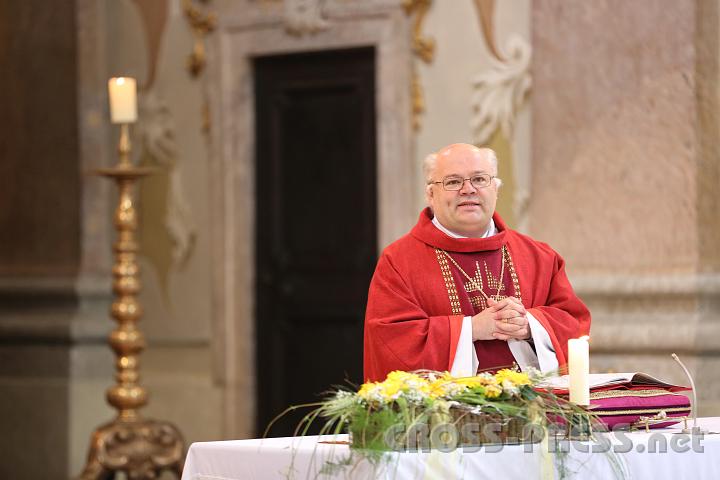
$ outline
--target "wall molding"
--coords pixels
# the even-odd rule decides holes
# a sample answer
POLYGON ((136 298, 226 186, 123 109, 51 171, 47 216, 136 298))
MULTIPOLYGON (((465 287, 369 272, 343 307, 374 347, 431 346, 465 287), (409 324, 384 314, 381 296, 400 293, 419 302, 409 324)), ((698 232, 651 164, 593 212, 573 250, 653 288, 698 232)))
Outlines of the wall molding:
POLYGON ((668 355, 673 352, 690 356, 720 356, 720 313, 712 307, 720 298, 720 273, 683 273, 650 275, 622 274, 572 275, 571 281, 576 293, 586 302, 592 313, 591 338, 592 348, 595 353, 618 355, 668 355))
POLYGON ((720 295, 720 273, 682 273, 680 274, 664 274, 650 275, 624 274, 572 275, 570 279, 577 294, 582 297, 603 297, 607 296, 620 297, 654 296, 667 295, 720 295))
POLYGON ((286 31, 282 7, 279 3, 232 5, 218 15, 218 29, 211 39, 208 77, 212 122, 210 168, 210 200, 212 249, 211 268, 213 285, 212 322, 214 348, 213 367, 215 381, 224 387, 224 417, 227 437, 241 438, 254 434, 255 399, 254 260, 255 223, 254 146, 255 139, 252 58, 263 55, 373 46, 376 52, 376 82, 378 202, 378 243, 381 248, 406 232, 418 215, 413 200, 415 170, 412 146, 410 83, 412 71, 411 24, 398 1, 367 1, 326 2, 323 9, 328 28, 310 35, 294 36, 286 31))

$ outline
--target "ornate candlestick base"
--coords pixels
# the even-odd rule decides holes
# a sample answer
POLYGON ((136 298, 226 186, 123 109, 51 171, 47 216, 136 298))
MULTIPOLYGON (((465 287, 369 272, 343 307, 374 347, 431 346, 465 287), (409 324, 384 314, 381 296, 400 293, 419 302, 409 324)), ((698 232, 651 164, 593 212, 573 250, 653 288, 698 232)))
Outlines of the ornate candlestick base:
POLYGON ((175 426, 167 422, 151 420, 116 420, 98 428, 93 434, 86 466, 79 478, 83 480, 113 479, 115 472, 122 471, 132 480, 156 479, 162 470, 172 470, 179 478, 182 472, 184 457, 184 442, 181 434, 175 426))
POLYGON ((116 409, 118 414, 114 420, 97 428, 93 433, 86 466, 79 478, 83 480, 110 479, 115 477, 115 472, 124 472, 129 480, 147 480, 157 478, 162 470, 171 470, 180 477, 184 460, 184 441, 178 429, 172 423, 141 418, 138 410, 147 404, 147 393, 139 383, 139 355, 145 347, 145 338, 136 325, 142 314, 142 309, 137 299, 140 289, 139 270, 136 260, 139 247, 133 235, 137 227, 137 216, 133 204, 132 191, 136 180, 153 173, 153 169, 133 166, 129 160, 130 145, 127 124, 121 126, 121 135, 119 144, 120 162, 115 167, 97 170, 93 173, 115 180, 119 189, 119 200, 114 216, 117 238, 113 246, 115 260, 112 270, 115 299, 111 308, 111 315, 116 322, 116 327, 109 336, 109 343, 116 356, 116 384, 106 391, 107 402, 116 409))

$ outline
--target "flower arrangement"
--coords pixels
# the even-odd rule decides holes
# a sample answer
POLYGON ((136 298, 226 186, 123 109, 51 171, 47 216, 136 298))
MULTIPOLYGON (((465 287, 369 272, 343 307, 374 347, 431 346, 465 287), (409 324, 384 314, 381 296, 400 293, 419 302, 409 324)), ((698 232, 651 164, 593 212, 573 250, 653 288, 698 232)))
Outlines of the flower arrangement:
POLYGON ((310 405, 316 408, 303 419, 296 433, 304 434, 310 424, 320 417, 325 420, 321 433, 350 433, 352 448, 377 451, 436 448, 503 443, 537 442, 541 440, 549 423, 572 425, 578 413, 584 415, 584 422, 588 421, 586 412, 547 391, 535 388, 541 379, 539 374, 535 372, 529 374, 504 368, 494 374, 484 373, 469 377, 455 377, 446 372, 424 371, 409 372, 392 371, 383 382, 367 382, 356 391, 341 389, 331 392, 325 401, 310 405))
MULTIPOLYGON (((355 468, 367 460, 377 469, 393 458, 400 460, 400 456, 387 454, 393 451, 412 451, 434 449, 447 452, 458 448, 542 442, 538 449, 545 465, 556 470, 560 478, 574 477, 573 465, 566 462, 568 449, 562 447, 562 442, 579 439, 588 439, 598 419, 591 412, 568 401, 565 397, 555 395, 540 372, 525 373, 504 368, 494 374, 484 373, 469 377, 455 377, 446 372, 426 371, 392 371, 383 382, 367 382, 355 390, 340 388, 330 392, 325 400, 310 404, 292 406, 276 418, 296 409, 314 407, 298 425, 295 435, 305 435, 317 419, 324 421, 319 434, 350 434, 350 451, 343 457, 326 459, 320 472, 329 475, 355 468)), ((610 450, 605 452, 616 478, 623 479, 627 477, 623 460, 610 450)), ((322 443, 344 443, 344 440, 327 442, 322 443)), ((267 433, 274 421, 267 428, 267 433)))

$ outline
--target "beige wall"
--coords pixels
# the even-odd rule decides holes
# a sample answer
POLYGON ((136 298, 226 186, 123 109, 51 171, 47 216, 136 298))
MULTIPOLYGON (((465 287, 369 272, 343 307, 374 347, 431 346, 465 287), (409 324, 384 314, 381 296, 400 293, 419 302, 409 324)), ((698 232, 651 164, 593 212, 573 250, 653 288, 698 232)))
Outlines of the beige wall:
POLYGON ((568 6, 552 1, 534 9, 535 33, 536 56, 533 104, 536 120, 533 189, 536 194, 531 209, 531 230, 553 244, 566 245, 564 251, 574 272, 617 271, 639 273, 688 272, 696 269, 698 236, 696 163, 699 154, 696 135, 697 111, 694 38, 695 10, 688 2, 676 2, 663 8, 648 8, 649 2, 622 3, 612 2, 568 6))
MULTIPOLYGON (((415 133, 417 165, 429 153, 455 142, 475 143, 475 133, 472 127, 474 80, 478 74, 491 70, 496 62, 484 37, 476 2, 469 0, 459 0, 450 2, 435 1, 428 13, 423 31, 436 42, 435 59, 429 64, 417 61, 427 110, 421 117, 422 128, 415 133)), ((531 113, 527 98, 515 113, 515 130, 507 140, 507 148, 499 152, 500 174, 504 182, 499 201, 498 210, 515 227, 525 228, 524 214, 513 203, 518 188, 529 188, 530 172, 530 139, 531 113)), ((526 0, 506 0, 495 3, 493 30, 489 32, 496 47, 502 55, 507 56, 509 37, 518 36, 529 43, 531 39, 530 24, 530 2, 526 0)), ((425 206, 422 172, 418 167, 417 174, 416 202, 418 210, 425 206)), ((499 147, 496 143, 489 146, 499 147)))
POLYGON ((701 413, 717 415, 720 320, 717 257, 719 253, 717 203, 718 172, 717 147, 720 138, 717 120, 718 94, 718 1, 697 0, 660 5, 652 1, 622 2, 533 2, 534 88, 532 98, 533 120, 533 200, 530 206, 530 232, 549 242, 565 256, 574 285, 593 311, 591 338, 595 369, 645 370, 677 382, 688 382, 669 354, 676 351, 688 364, 697 379, 701 413))

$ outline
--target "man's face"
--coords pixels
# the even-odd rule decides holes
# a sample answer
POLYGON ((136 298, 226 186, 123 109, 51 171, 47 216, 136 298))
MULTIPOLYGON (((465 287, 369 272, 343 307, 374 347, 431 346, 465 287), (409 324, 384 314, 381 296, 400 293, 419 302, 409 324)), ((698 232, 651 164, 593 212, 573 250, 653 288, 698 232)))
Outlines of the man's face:
MULTIPOLYGON (((466 180, 459 191, 448 191, 444 189, 442 184, 430 184, 425 192, 428 203, 440 223, 448 229, 463 236, 474 237, 480 237, 485 233, 495 209, 497 198, 497 186, 494 179, 488 187, 478 188, 472 185, 470 181, 466 180)), ((449 176, 458 176, 462 178, 469 178, 475 174, 484 173, 494 176, 496 174, 487 153, 470 145, 461 144, 452 146, 442 150, 438 153, 435 167, 431 175, 431 181, 440 181, 449 176)))

